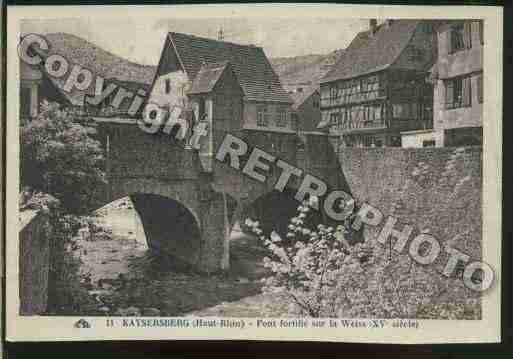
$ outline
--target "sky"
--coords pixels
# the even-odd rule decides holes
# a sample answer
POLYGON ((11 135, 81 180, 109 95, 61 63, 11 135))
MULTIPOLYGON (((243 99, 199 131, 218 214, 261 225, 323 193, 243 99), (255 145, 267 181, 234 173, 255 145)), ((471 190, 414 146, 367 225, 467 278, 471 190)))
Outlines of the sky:
POLYGON ((336 49, 345 48, 358 32, 368 28, 368 20, 362 19, 306 17, 299 18, 255 17, 221 17, 196 19, 179 18, 141 19, 133 17, 116 17, 109 19, 79 18, 64 18, 49 20, 24 20, 21 33, 36 33, 41 34, 57 32, 65 32, 79 36, 117 55, 140 64, 157 65, 167 31, 181 32, 215 39, 220 28, 225 33, 224 40, 243 44, 252 44, 263 47, 268 57, 285 57, 312 54, 326 54, 336 49))

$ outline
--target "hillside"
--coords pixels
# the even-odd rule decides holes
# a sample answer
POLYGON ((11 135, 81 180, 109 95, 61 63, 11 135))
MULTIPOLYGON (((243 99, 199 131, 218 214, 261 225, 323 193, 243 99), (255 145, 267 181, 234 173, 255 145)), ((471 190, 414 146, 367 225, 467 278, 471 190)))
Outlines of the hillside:
POLYGON ((98 46, 72 34, 64 33, 53 33, 44 35, 51 44, 51 52, 60 54, 70 61, 74 63, 82 65, 107 78, 115 78, 121 81, 127 81, 136 82, 144 84, 151 84, 156 68, 156 66, 142 65, 129 61, 103 49, 98 46))
MULTIPOLYGON (((143 65, 122 58, 84 39, 74 35, 65 33, 52 33, 45 35, 51 44, 52 52, 60 54, 75 63, 82 65, 107 78, 115 78, 121 81, 129 81, 144 84, 151 84, 156 68, 155 66, 143 65)), ((329 70, 343 50, 337 50, 325 55, 316 54, 292 57, 271 58, 270 62, 285 87, 310 83, 317 84, 322 76, 329 70)))
POLYGON ((303 84, 310 83, 317 84, 335 62, 343 51, 339 49, 332 52, 326 55, 310 55, 291 57, 270 58, 271 64, 278 75, 282 84, 286 87, 295 85, 296 84, 303 84))

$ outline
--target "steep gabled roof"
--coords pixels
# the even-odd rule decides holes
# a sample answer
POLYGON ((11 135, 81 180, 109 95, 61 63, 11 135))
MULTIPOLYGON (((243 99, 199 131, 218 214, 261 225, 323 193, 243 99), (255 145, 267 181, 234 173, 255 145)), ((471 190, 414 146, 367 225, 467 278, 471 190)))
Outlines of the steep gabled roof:
POLYGON ((386 69, 393 64, 410 41, 420 20, 394 20, 388 25, 383 23, 378 26, 374 35, 369 31, 365 31, 358 33, 346 50, 333 67, 321 80, 322 83, 334 81, 335 80, 346 79, 386 69))
POLYGON ((190 89, 187 94, 193 94, 208 93, 212 91, 224 72, 229 66, 229 61, 224 61, 217 63, 206 64, 201 67, 193 81, 190 89))
MULTIPOLYGON (((167 46, 173 46, 178 56, 181 65, 191 80, 195 79, 203 65, 229 61, 233 71, 243 91, 246 100, 283 102, 292 103, 291 99, 283 88, 278 77, 271 66, 262 48, 251 45, 243 45, 194 36, 186 34, 170 32, 166 41, 167 46)), ((165 66, 166 59, 161 59, 158 67, 165 66)), ((162 54, 166 53, 165 47, 162 54)))

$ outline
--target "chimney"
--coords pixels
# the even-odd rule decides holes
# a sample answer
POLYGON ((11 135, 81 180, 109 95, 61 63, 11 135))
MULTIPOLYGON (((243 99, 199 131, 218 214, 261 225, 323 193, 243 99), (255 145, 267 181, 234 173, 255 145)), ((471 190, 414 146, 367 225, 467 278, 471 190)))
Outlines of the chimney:
POLYGON ((369 29, 371 33, 371 34, 375 34, 377 27, 377 19, 369 19, 369 29))

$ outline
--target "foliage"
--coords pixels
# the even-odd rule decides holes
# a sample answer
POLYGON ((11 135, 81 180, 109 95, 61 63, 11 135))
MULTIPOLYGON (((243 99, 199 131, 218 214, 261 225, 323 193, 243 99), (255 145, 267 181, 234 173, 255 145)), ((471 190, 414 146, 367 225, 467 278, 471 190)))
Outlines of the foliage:
POLYGON ((25 125, 21 130, 22 155, 21 178, 22 185, 27 185, 41 191, 55 196, 67 210, 73 213, 84 212, 93 203, 96 191, 100 189, 105 182, 103 168, 104 159, 100 143, 93 137, 96 132, 92 121, 87 118, 82 118, 69 109, 61 109, 58 104, 43 103, 40 115, 35 119, 25 125))
POLYGON ((80 269, 80 260, 73 256, 71 252, 73 248, 74 242, 73 238, 77 235, 79 229, 84 226, 87 221, 87 217, 78 216, 64 212, 66 211, 57 204, 48 207, 50 230, 50 259, 48 297, 48 303, 47 314, 53 315, 62 314, 82 313, 91 315, 95 313, 96 303, 81 284, 80 269))
POLYGON ((470 296, 458 278, 446 278, 416 263, 406 254, 397 254, 393 257, 388 256, 382 245, 368 241, 363 243, 349 244, 346 240, 351 221, 351 216, 335 229, 321 224, 314 228, 308 228, 305 220, 311 210, 306 203, 298 207, 298 214, 290 220, 289 230, 284 240, 274 232, 267 239, 263 234, 259 223, 249 219, 245 222, 263 241, 270 255, 264 259, 264 265, 270 269, 270 275, 264 279, 263 291, 271 301, 289 303, 286 314, 295 316, 365 318, 422 318, 445 319, 478 319, 480 315, 479 299, 470 296))

